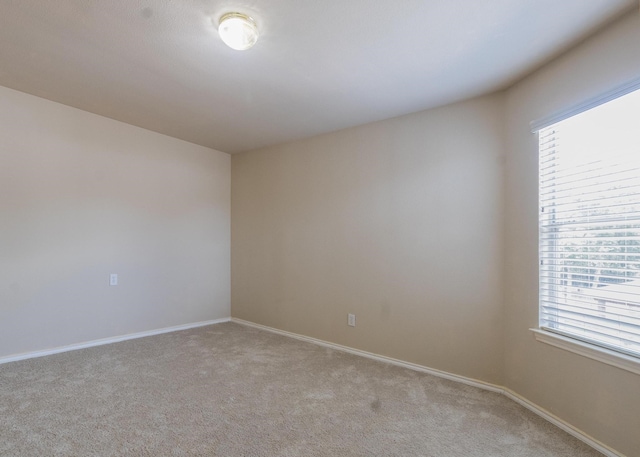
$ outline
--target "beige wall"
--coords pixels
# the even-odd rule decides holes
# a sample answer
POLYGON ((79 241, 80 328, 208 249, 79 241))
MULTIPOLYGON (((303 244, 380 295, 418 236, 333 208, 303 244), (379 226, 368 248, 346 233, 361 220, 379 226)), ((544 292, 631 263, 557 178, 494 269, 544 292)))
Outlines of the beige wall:
POLYGON ((333 133, 286 145, 232 156, 232 313, 234 317, 491 382, 502 383, 503 340, 502 278, 503 96, 493 95, 441 108, 333 133), (347 313, 356 313, 357 327, 347 327, 347 313))
POLYGON ((640 75, 640 16, 635 12, 507 91, 508 147, 506 173, 506 282, 505 295, 506 317, 505 360, 506 386, 598 439, 629 456, 640 456, 640 376, 535 341, 529 329, 537 326, 537 136, 529 132, 529 122, 549 115, 607 91, 640 75))
POLYGON ((12 90, 0 87, 0 357, 125 334, 225 317, 230 315, 230 155, 181 141, 12 90), (109 287, 109 273, 119 273, 120 286, 109 287))
POLYGON ((640 20, 637 10, 519 83, 504 93, 232 157, 232 313, 234 317, 503 385, 627 456, 640 456, 640 383, 637 375, 535 341, 529 329, 537 326, 537 136, 530 132, 529 123, 597 95, 640 75, 640 20), (346 326, 346 313, 357 314, 357 328, 346 326))

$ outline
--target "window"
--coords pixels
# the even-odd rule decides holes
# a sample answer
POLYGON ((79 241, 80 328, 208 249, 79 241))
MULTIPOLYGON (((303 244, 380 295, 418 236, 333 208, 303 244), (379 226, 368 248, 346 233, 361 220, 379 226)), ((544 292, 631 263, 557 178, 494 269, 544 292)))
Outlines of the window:
POLYGON ((640 357, 640 89, 539 130, 539 280, 540 328, 635 357, 640 357))

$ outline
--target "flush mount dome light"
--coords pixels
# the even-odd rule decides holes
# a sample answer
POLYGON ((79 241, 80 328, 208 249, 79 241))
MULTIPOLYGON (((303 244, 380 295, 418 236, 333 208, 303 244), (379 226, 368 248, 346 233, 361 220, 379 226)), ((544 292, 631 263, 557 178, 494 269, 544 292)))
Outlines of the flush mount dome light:
POLYGON ((258 30, 255 21, 250 17, 241 13, 233 12, 225 14, 220 18, 218 30, 220 36, 223 42, 233 49, 238 50, 245 50, 250 48, 256 43, 258 36, 258 30))

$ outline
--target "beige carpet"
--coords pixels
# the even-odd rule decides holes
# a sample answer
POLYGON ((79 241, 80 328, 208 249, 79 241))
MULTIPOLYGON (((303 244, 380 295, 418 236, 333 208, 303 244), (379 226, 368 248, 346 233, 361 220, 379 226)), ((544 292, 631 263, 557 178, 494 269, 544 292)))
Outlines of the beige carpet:
POLYGON ((424 374, 234 324, 226 323, 28 360, 0 365, 0 456, 414 456, 505 456, 514 457, 575 456, 586 457, 600 454, 501 395, 424 374))

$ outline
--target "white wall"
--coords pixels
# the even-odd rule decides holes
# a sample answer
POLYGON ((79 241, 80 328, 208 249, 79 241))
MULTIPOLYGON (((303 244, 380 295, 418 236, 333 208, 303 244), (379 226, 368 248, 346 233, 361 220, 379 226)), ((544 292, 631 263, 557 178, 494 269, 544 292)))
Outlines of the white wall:
POLYGON ((502 316, 503 96, 493 95, 458 104, 349 129, 298 142, 232 156, 232 315, 238 318, 487 381, 501 383, 503 354, 502 316), (347 313, 356 313, 357 327, 347 327, 347 313))
POLYGON ((505 361, 506 386, 510 388, 589 434, 630 457, 640 455, 640 376, 535 341, 529 329, 537 326, 538 301, 537 212, 537 136, 529 131, 529 122, 552 114, 595 96, 640 76, 640 16, 636 11, 516 85, 507 93, 507 117, 506 210, 505 304, 506 308, 505 361))
POLYGON ((230 315, 230 155, 175 139, 12 90, 0 86, 0 357, 124 334, 225 317, 230 315), (120 285, 109 287, 109 273, 119 273, 120 285))

